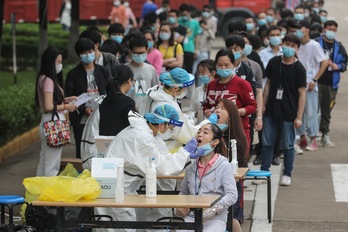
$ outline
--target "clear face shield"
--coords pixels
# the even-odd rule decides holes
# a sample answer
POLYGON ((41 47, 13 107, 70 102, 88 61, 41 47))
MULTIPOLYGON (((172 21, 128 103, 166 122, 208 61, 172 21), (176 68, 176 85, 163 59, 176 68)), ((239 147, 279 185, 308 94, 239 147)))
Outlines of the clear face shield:
POLYGON ((171 153, 175 153, 182 145, 179 141, 178 143, 178 137, 181 131, 182 125, 183 127, 183 122, 178 120, 170 119, 166 118, 156 114, 153 114, 157 117, 163 120, 167 123, 167 129, 165 133, 161 133, 159 136, 166 144, 167 148, 171 153))

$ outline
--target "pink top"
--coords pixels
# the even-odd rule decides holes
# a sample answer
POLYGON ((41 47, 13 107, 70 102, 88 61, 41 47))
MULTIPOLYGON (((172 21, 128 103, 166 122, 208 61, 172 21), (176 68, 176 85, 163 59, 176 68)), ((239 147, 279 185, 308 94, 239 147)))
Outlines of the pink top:
POLYGON ((157 75, 160 75, 162 69, 163 63, 163 59, 162 54, 158 49, 154 48, 147 54, 147 61, 154 66, 154 67, 156 71, 157 75))
MULTIPOLYGON (((38 83, 39 83, 38 94, 39 103, 41 111, 44 112, 44 93, 53 93, 54 91, 54 82, 49 78, 45 78, 45 76, 44 75, 40 75, 38 83)), ((63 91, 62 88, 61 90, 63 91)))
POLYGON ((219 155, 216 153, 213 157, 208 163, 207 166, 204 166, 198 161, 197 160, 198 164, 198 173, 201 180, 203 176, 203 175, 211 168, 217 159, 218 159, 219 155))

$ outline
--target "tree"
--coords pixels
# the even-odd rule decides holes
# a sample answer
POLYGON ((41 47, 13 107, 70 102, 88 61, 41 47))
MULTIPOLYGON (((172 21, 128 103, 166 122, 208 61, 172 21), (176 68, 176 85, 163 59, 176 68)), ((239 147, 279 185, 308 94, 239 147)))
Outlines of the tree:
POLYGON ((75 53, 74 46, 79 36, 79 0, 72 0, 71 3, 72 7, 71 12, 71 24, 68 49, 67 63, 75 63, 77 60, 76 54, 75 53))
POLYGON ((38 73, 41 63, 41 56, 45 49, 47 48, 48 44, 47 22, 47 0, 39 0, 39 37, 38 52, 37 69, 36 69, 38 73))
POLYGON ((5 0, 0 0, 0 56, 1 58, 1 53, 2 41, 3 27, 4 11, 4 4, 5 0))

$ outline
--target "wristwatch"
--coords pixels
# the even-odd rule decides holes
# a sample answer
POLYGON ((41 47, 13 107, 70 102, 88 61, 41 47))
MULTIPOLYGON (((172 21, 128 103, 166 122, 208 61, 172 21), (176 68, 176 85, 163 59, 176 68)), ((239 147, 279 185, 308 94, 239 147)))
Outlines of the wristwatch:
POLYGON ((312 80, 315 84, 317 81, 319 81, 313 78, 312 80))

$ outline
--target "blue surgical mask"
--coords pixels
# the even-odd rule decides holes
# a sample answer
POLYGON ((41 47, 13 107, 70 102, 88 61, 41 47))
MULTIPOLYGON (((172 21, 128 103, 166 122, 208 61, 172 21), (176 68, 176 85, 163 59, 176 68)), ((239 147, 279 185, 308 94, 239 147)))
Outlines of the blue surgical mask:
POLYGON ((330 40, 334 40, 336 35, 336 32, 328 30, 326 30, 325 33, 325 37, 330 40))
POLYGON ((269 42, 272 46, 276 46, 280 45, 281 41, 281 37, 279 36, 272 36, 270 37, 269 38, 269 42))
POLYGON ((95 52, 91 52, 93 53, 84 54, 80 54, 81 62, 85 65, 87 65, 91 63, 95 60, 95 52))
POLYGON ((184 21, 188 21, 189 17, 188 19, 188 16, 182 16, 182 20, 184 21))
POLYGON ((312 10, 313 11, 317 14, 319 14, 320 9, 316 7, 313 7, 312 10))
POLYGON ((304 15, 301 13, 295 13, 294 16, 295 19, 298 20, 303 20, 304 19, 304 15))
POLYGON ((208 12, 202 12, 202 16, 203 18, 207 18, 210 17, 210 13, 208 12))
POLYGON ((209 154, 214 150, 211 146, 210 143, 208 143, 201 146, 196 147, 199 149, 203 149, 204 151, 202 156, 205 156, 209 154))
POLYGON ((129 96, 133 93, 135 89, 133 85, 126 94, 128 96, 129 96))
POLYGON ((154 31, 156 31, 157 28, 154 24, 152 27, 151 25, 151 30, 154 31))
POLYGON ((297 29, 295 33, 296 36, 300 39, 302 39, 304 36, 303 32, 301 31, 303 30, 297 29))
POLYGON ((258 20, 258 24, 259 26, 263 26, 267 24, 267 20, 264 18, 265 19, 260 19, 258 20))
POLYGON ((222 130, 220 131, 224 131, 228 128, 228 124, 224 123, 226 124, 216 124, 216 126, 217 126, 222 130))
POLYGON ((281 31, 281 39, 283 39, 285 37, 286 33, 285 31, 281 31))
POLYGON ((120 44, 122 43, 123 37, 124 36, 115 35, 117 36, 113 35, 111 37, 112 41, 113 40, 120 44))
POLYGON ((169 17, 168 19, 168 23, 173 24, 175 24, 177 21, 175 17, 169 17))
POLYGON ((269 15, 267 15, 266 18, 267 22, 270 23, 274 21, 274 17, 269 15))
POLYGON ((170 39, 171 34, 169 33, 160 33, 159 35, 160 39, 165 41, 170 39))
POLYGON ((309 18, 310 14, 309 12, 305 12, 304 14, 305 18, 309 18))
POLYGON ((234 68, 224 69, 217 68, 217 75, 218 75, 222 78, 226 78, 232 75, 235 75, 235 70, 234 68))
POLYGON ((239 60, 241 57, 241 52, 239 51, 237 52, 233 52, 234 57, 235 61, 239 60))
POLYGON ((252 51, 252 46, 248 44, 246 44, 243 51, 243 55, 246 56, 250 55, 252 51))
POLYGON ((152 41, 148 41, 148 48, 153 48, 154 44, 154 42, 152 41))
POLYGON ((295 49, 285 46, 283 46, 282 49, 282 51, 285 57, 288 58, 292 57, 294 56, 296 51, 295 50, 295 49))
POLYGON ((254 29, 254 23, 246 23, 247 31, 250 31, 254 29))
POLYGON ((325 16, 320 16, 322 24, 323 22, 324 24, 327 20, 327 17, 325 16))
POLYGON ((201 75, 203 76, 199 76, 200 79, 204 84, 208 84, 210 82, 210 78, 209 75, 201 75))
POLYGON ((135 63, 140 64, 144 63, 145 59, 146 61, 147 56, 146 52, 145 54, 132 54, 132 59, 135 63))

